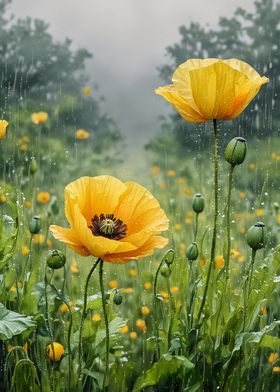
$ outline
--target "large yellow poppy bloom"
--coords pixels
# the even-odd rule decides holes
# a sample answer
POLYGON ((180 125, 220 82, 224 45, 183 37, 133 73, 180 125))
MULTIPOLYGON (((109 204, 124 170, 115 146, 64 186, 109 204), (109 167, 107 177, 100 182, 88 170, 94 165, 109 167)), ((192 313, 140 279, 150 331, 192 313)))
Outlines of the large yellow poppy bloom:
POLYGON ((248 105, 258 92, 261 86, 270 80, 266 77, 261 77, 248 63, 235 59, 222 60, 213 58, 214 59, 191 59, 180 65, 175 71, 172 78, 172 84, 158 88, 154 91, 165 98, 168 102, 172 104, 182 117, 188 121, 193 122, 205 122, 209 120, 216 119, 232 120, 238 116, 248 105))
POLYGON ((121 264, 134 259, 138 259, 152 254, 155 248, 163 248, 169 240, 158 235, 168 229, 168 219, 157 201, 147 189, 137 183, 129 182, 124 183, 112 176, 98 176, 96 177, 83 177, 67 185, 65 189, 65 213, 71 228, 67 228, 51 225, 50 229, 55 238, 64 243, 82 256, 93 255, 109 262, 121 264))

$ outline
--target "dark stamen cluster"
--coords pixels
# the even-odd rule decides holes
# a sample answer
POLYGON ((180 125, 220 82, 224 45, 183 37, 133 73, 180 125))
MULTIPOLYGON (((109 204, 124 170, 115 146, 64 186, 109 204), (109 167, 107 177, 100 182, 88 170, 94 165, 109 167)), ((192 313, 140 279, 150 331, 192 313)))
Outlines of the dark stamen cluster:
POLYGON ((108 214, 104 215, 103 212, 100 216, 96 215, 91 219, 92 225, 89 227, 95 236, 102 236, 111 239, 115 240, 119 240, 125 237, 127 229, 127 225, 122 222, 121 220, 114 217, 114 214, 108 214))

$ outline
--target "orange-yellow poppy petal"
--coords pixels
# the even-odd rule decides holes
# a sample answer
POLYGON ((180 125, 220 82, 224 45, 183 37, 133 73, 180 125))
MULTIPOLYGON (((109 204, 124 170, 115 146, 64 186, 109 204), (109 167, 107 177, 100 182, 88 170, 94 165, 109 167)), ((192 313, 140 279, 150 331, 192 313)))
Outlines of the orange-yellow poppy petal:
POLYGON ((49 228, 55 238, 60 241, 64 243, 70 248, 75 251, 79 254, 83 256, 87 256, 91 253, 88 250, 78 238, 74 231, 74 230, 54 225, 53 225, 49 228))
POLYGON ((150 255, 154 252, 154 248, 162 249, 168 243, 168 239, 160 236, 152 236, 154 237, 150 237, 148 241, 141 247, 133 251, 128 252, 124 253, 118 253, 110 254, 106 255, 103 259, 106 261, 118 264, 124 264, 132 260, 136 260, 150 255))
POLYGON ((132 182, 128 182, 124 184, 127 186, 127 190, 122 194, 119 200, 119 203, 114 212, 115 216, 119 217, 127 226, 127 233, 126 240, 130 241, 129 237, 143 230, 154 233, 156 232, 163 231, 168 229, 168 219, 165 213, 160 207, 159 203, 147 189, 136 183, 132 182))
POLYGON ((204 122, 208 120, 205 118, 196 110, 178 93, 173 85, 170 85, 166 86, 160 87, 155 90, 155 93, 162 96, 170 103, 171 103, 181 116, 188 121, 195 122, 204 122))
POLYGON ((126 190, 126 186, 119 180, 111 176, 97 176, 95 177, 82 177, 66 186, 65 191, 65 214, 70 224, 73 225, 73 209, 75 204, 77 203, 82 214, 86 218, 88 226, 90 226, 91 220, 95 214, 99 215, 102 213, 112 213, 118 203, 120 195, 126 190))

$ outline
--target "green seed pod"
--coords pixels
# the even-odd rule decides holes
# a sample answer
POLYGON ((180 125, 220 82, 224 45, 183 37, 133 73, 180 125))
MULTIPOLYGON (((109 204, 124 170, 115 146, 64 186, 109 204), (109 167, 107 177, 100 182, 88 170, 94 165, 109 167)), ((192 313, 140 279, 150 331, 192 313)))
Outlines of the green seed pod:
POLYGON ((186 258, 187 256, 188 260, 194 261, 198 258, 199 252, 197 243, 193 242, 187 249, 186 254, 186 258))
POLYGON ((171 274, 171 270, 169 266, 165 264, 161 269, 160 271, 162 276, 166 278, 169 278, 171 274))
POLYGON ((267 233, 265 225, 261 222, 257 222, 255 225, 250 227, 247 232, 247 243, 253 250, 257 250, 263 248, 265 245, 267 241, 267 233))
POLYGON ((34 157, 31 161, 30 166, 30 172, 33 176, 36 172, 38 167, 37 164, 37 163, 34 157))
POLYGON ((62 268, 65 264, 66 260, 66 257, 64 253, 58 250, 51 250, 48 255, 47 258, 47 265, 52 269, 58 269, 62 268))
POLYGON ((204 200, 203 196, 199 193, 197 193, 194 195, 192 207, 195 213, 196 212, 198 214, 202 212, 204 209, 204 200))
POLYGON ((113 302, 117 305, 120 305, 122 303, 122 299, 123 299, 121 294, 117 291, 114 296, 113 298, 113 302))
POLYGON ((31 234, 35 234, 39 233, 40 229, 41 229, 41 225, 39 216, 34 216, 31 220, 29 224, 29 230, 31 234))
POLYGON ((242 164, 245 159, 246 155, 247 147, 246 139, 242 137, 234 137, 228 144, 225 150, 225 157, 228 162, 233 166, 242 164))

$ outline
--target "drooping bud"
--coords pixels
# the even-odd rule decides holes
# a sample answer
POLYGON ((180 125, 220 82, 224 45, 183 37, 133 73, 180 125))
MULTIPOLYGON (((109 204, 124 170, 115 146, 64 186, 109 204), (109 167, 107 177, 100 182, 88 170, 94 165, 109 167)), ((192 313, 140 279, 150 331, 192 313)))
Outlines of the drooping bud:
POLYGON ((257 223, 249 228, 247 232, 247 243, 253 250, 257 250, 263 248, 265 245, 267 241, 267 231, 265 225, 261 222, 257 222, 257 223))
POLYGON ((30 172, 33 176, 36 172, 37 170, 37 163, 35 159, 36 158, 32 158, 30 165, 30 172))
POLYGON ((39 216, 34 216, 31 220, 29 224, 29 230, 31 234, 35 234, 39 233, 39 232, 41 228, 41 224, 39 216))
POLYGON ((119 291, 116 291, 116 292, 113 298, 113 302, 117 305, 120 305, 122 302, 122 298, 123 300, 121 293, 120 295, 119 291))
POLYGON ((199 193, 197 193, 194 195, 192 207, 195 213, 196 212, 198 214, 202 212, 204 209, 204 200, 203 196, 199 193))
POLYGON ((164 260, 167 265, 171 265, 172 264, 174 260, 175 254, 173 250, 174 249, 169 249, 166 253, 164 257, 164 260))
POLYGON ((66 260, 66 257, 64 253, 58 250, 51 250, 48 255, 47 258, 47 265, 52 269, 58 269, 62 268, 65 264, 66 260))
POLYGON ((161 269, 160 271, 162 276, 166 278, 170 278, 169 277, 171 274, 171 270, 170 268, 166 263, 161 269))
POLYGON ((186 258, 187 256, 188 260, 194 261, 198 258, 199 252, 197 243, 193 242, 187 249, 186 254, 186 258))
POLYGON ((242 164, 246 157, 247 145, 246 139, 242 137, 234 137, 228 144, 225 150, 225 157, 228 162, 233 166, 242 164))

